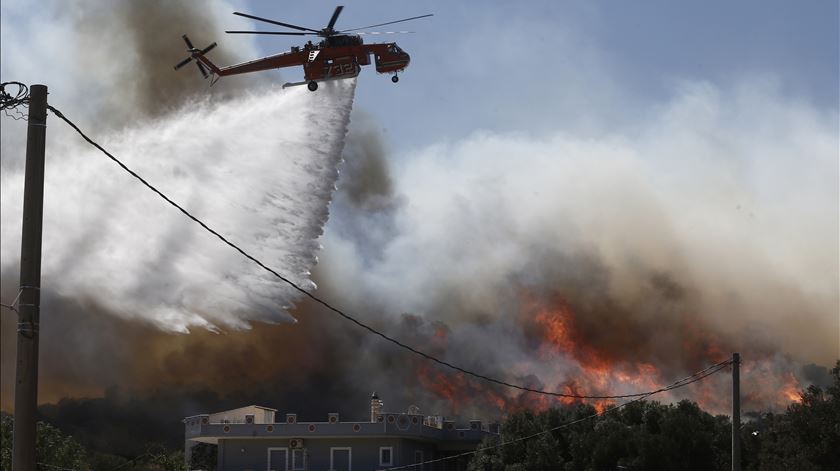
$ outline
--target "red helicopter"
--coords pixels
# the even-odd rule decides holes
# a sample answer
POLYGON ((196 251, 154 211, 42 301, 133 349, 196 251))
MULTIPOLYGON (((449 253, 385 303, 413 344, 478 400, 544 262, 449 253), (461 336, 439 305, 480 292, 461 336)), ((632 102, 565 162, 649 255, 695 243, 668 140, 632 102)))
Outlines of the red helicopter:
POLYGON ((395 43, 384 43, 364 44, 361 35, 408 33, 410 31, 368 32, 351 33, 356 31, 433 16, 429 14, 358 28, 340 31, 333 28, 344 6, 337 6, 329 22, 325 28, 318 30, 272 20, 238 12, 233 14, 240 16, 296 30, 292 32, 282 31, 225 31, 230 34, 254 34, 300 36, 318 36, 324 39, 314 45, 310 40, 303 47, 293 46, 290 51, 242 63, 220 68, 204 55, 217 46, 215 42, 200 50, 194 47, 186 34, 182 37, 187 46, 190 56, 176 65, 175 71, 195 60, 201 74, 205 78, 213 74, 213 83, 223 76, 294 66, 303 66, 305 82, 287 83, 283 87, 307 84, 309 91, 317 90, 319 81, 331 80, 358 76, 363 65, 369 65, 371 61, 370 56, 374 56, 377 73, 392 73, 392 82, 396 83, 400 80, 397 74, 408 66, 411 57, 395 43))

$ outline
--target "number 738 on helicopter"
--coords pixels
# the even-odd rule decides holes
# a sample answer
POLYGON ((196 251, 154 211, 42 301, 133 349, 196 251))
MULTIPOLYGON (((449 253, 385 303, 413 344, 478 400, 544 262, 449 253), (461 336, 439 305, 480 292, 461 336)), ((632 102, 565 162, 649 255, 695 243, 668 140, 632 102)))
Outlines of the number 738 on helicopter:
POLYGON ((206 54, 218 45, 214 42, 204 49, 196 49, 185 33, 182 37, 191 55, 175 66, 176 71, 194 60, 200 72, 205 79, 213 75, 213 84, 219 77, 294 66, 303 66, 305 81, 287 84, 283 87, 306 84, 310 91, 317 90, 319 82, 358 76, 362 66, 371 64, 371 54, 374 58, 377 73, 393 73, 391 80, 395 83, 400 79, 397 74, 408 66, 411 57, 393 42, 365 44, 362 35, 412 33, 408 31, 374 31, 356 32, 365 29, 378 27, 433 16, 429 14, 357 28, 340 31, 333 28, 344 6, 337 6, 326 27, 319 30, 277 21, 235 11, 235 15, 283 27, 294 31, 225 31, 230 34, 248 34, 294 36, 317 36, 323 39, 316 43, 309 41, 304 46, 293 46, 290 51, 250 61, 224 67, 219 67, 207 58, 206 54))

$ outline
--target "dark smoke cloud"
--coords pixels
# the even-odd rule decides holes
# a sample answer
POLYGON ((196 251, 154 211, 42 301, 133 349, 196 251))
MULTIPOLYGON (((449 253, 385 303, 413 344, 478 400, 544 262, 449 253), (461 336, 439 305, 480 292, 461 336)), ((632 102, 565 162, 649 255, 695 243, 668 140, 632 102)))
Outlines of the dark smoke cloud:
POLYGON ((255 58, 253 48, 243 40, 225 35, 223 31, 240 20, 231 14, 234 8, 220 2, 203 2, 154 0, 141 2, 131 1, 79 0, 55 4, 57 17, 73 19, 75 33, 72 39, 76 46, 74 62, 78 74, 91 82, 87 88, 88 102, 99 115, 107 116, 109 125, 124 125, 137 118, 154 118, 178 109, 188 102, 209 97, 215 100, 229 99, 268 84, 267 75, 253 74, 225 78, 224 86, 209 87, 209 80, 204 80, 193 63, 177 71, 173 70, 174 65, 189 55, 181 36, 186 33, 196 47, 203 48, 215 41, 220 45, 207 54, 213 62, 221 66, 255 58), (223 12, 230 17, 219 18, 223 12))
POLYGON ((345 145, 344 153, 343 180, 336 197, 337 201, 345 200, 360 212, 370 214, 394 208, 396 195, 388 161, 389 156, 385 144, 373 119, 363 111, 354 111, 352 118, 351 133, 345 145))

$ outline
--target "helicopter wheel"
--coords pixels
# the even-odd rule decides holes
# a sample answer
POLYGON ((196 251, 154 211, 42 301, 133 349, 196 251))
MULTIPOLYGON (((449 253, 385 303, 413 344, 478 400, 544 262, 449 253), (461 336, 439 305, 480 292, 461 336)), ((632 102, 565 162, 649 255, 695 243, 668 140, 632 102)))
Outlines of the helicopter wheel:
POLYGON ((309 90, 313 92, 317 90, 318 88, 318 83, 315 81, 310 81, 307 85, 307 87, 309 90))
POLYGON ((399 77, 397 75, 393 75, 395 76, 392 76, 391 80, 393 83, 397 83, 399 81, 399 77))

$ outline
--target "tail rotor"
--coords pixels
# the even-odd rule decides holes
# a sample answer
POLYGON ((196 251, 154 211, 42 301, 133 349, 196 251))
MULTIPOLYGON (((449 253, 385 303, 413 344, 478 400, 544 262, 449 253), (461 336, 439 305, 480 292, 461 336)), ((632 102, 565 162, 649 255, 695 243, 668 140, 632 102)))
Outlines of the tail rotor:
MULTIPOLYGON (((215 48, 218 44, 214 42, 202 50, 195 48, 185 33, 182 37, 187 47, 190 56, 180 62, 173 67, 177 70, 183 67, 198 57, 203 55, 215 48)), ((197 67, 204 79, 208 78, 209 74, 207 68, 200 61, 196 60, 197 67)))

